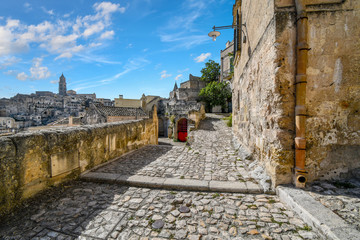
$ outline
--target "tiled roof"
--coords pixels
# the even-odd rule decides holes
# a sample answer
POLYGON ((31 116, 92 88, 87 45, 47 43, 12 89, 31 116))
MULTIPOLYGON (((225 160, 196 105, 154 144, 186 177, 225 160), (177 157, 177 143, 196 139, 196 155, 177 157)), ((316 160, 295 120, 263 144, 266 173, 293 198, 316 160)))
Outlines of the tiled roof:
POLYGON ((96 104, 96 108, 103 114, 107 116, 132 116, 145 117, 149 116, 144 112, 144 110, 140 108, 120 107, 105 106, 101 104, 96 104))

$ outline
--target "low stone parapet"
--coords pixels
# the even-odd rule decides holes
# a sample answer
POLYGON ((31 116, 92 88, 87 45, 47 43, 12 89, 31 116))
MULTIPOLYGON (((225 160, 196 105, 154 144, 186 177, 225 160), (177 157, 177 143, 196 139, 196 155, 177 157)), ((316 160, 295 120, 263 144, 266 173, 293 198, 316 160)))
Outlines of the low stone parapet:
POLYGON ((158 123, 155 109, 153 119, 136 120, 130 121, 81 126, 50 130, 44 130, 36 132, 26 132, 4 137, 0 137, 0 215, 5 212, 9 211, 23 200, 51 186, 72 178, 76 178, 83 172, 103 163, 120 156, 125 153, 149 144, 157 144, 158 138, 158 123))

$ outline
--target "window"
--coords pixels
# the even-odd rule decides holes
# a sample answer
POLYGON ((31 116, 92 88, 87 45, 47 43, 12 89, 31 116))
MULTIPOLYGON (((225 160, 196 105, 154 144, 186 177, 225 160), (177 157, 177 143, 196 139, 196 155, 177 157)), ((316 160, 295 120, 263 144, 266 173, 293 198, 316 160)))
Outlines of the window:
POLYGON ((234 57, 236 54, 236 52, 241 50, 241 45, 242 33, 241 28, 242 24, 241 19, 241 17, 238 12, 236 15, 236 26, 237 26, 234 31, 234 57))

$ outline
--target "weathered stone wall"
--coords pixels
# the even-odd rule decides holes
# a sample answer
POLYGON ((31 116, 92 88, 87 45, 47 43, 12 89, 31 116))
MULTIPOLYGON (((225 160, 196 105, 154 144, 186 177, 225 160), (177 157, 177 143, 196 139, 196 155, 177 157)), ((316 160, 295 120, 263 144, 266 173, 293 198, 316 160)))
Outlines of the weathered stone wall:
MULTIPOLYGON (((116 122, 121 121, 132 120, 136 120, 136 116, 108 116, 107 118, 107 122, 116 122)), ((140 118, 139 116, 138 118, 140 118)))
MULTIPOLYGON (((246 25, 245 33, 248 41, 241 44, 241 55, 238 51, 235 57, 233 102, 233 132, 244 148, 248 150, 271 177, 273 185, 292 182, 292 168, 294 164, 294 141, 295 133, 294 124, 295 90, 294 86, 296 55, 295 47, 296 41, 296 16, 293 1, 270 0, 265 2, 259 0, 243 1, 241 6, 242 20, 246 25)), ((310 48, 308 65, 307 105, 306 137, 307 141, 306 167, 309 172, 308 177, 309 181, 321 178, 335 177, 351 169, 360 167, 360 80, 360 31, 358 27, 360 2, 353 0, 339 1, 333 0, 319 6, 307 0, 307 10, 309 18, 309 44, 310 48)))
POLYGON ((247 37, 247 42, 241 46, 241 56, 238 52, 235 57, 233 103, 233 131, 243 147, 253 154, 254 159, 258 160, 260 165, 266 168, 267 174, 271 176, 273 185, 291 182, 291 168, 293 164, 293 136, 294 100, 293 96, 294 60, 294 52, 295 30, 291 23, 295 20, 291 14, 283 13, 275 13, 273 0, 265 1, 251 1, 242 1, 242 23, 246 24, 245 32, 247 37), (276 26, 281 26, 281 30, 276 26))
POLYGON ((22 133, 7 137, 0 137, 0 213, 9 210, 22 200, 27 198, 52 185, 60 182, 72 177, 77 177, 82 172, 107 161, 118 157, 127 152, 149 144, 157 144, 158 132, 158 121, 156 111, 154 111, 153 119, 140 120, 92 125, 88 125, 80 127, 71 127, 60 130, 47 130, 34 133, 22 133))
POLYGON ((309 45, 311 49, 309 53, 307 95, 307 107, 308 115, 306 125, 307 150, 306 159, 306 166, 309 173, 309 180, 325 178, 326 179, 340 176, 356 168, 360 168, 360 30, 359 26, 360 20, 360 1, 348 0, 343 3, 308 7, 309 27, 309 45))
POLYGON ((142 107, 142 101, 137 99, 128 99, 118 98, 113 99, 115 100, 115 107, 130 107, 137 108, 142 107))

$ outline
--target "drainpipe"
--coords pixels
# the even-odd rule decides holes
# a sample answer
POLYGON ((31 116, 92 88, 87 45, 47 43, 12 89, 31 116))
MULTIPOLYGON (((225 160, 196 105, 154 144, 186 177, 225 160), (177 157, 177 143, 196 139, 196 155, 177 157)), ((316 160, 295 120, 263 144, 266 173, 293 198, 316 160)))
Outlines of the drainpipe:
POLYGON ((307 14, 305 8, 305 0, 295 0, 295 4, 297 15, 297 42, 296 49, 297 53, 296 67, 295 96, 296 100, 295 111, 295 125, 296 129, 295 144, 295 173, 294 180, 295 186, 300 188, 304 188, 307 180, 307 172, 305 169, 306 145, 306 140, 305 136, 306 130, 306 93, 307 75, 306 71, 308 59, 308 54, 309 48, 307 40, 308 30, 308 19, 307 14))

